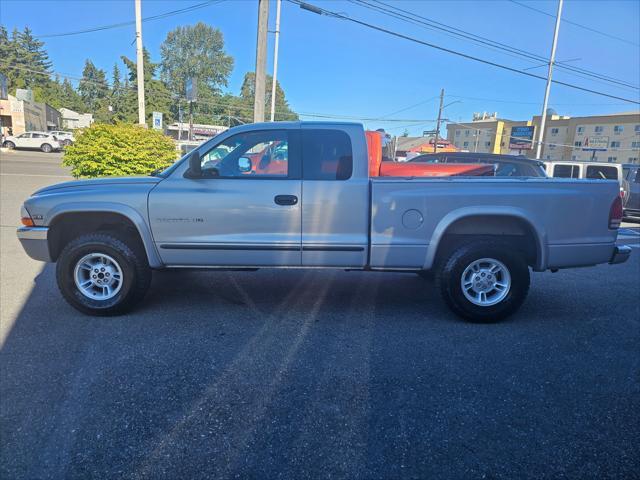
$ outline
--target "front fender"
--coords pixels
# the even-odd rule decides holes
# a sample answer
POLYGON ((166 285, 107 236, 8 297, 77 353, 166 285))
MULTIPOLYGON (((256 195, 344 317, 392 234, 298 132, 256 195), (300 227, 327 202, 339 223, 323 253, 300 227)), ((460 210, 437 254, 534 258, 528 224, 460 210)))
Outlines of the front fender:
POLYGON ((142 240, 149 264, 153 268, 161 268, 163 264, 156 249, 151 232, 143 216, 135 209, 125 204, 113 202, 92 202, 71 202, 59 204, 55 206, 48 211, 43 219, 43 225, 51 225, 57 217, 63 214, 87 212, 99 212, 120 214, 128 218, 135 226, 142 240))

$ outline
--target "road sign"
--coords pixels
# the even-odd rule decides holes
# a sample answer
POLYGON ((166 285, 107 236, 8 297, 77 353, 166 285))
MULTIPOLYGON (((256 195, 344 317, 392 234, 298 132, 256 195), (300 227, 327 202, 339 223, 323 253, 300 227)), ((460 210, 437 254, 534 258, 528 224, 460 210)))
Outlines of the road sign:
POLYGON ((509 148, 513 150, 528 150, 533 148, 533 140, 535 128, 534 126, 515 126, 511 128, 511 132, 509 144, 509 148))
POLYGON ((198 91, 197 84, 197 79, 193 77, 186 78, 185 87, 185 92, 187 101, 192 102, 197 102, 198 91))
POLYGON ((582 150, 587 151, 606 151, 608 147, 609 143, 609 136, 589 136, 591 137, 586 137, 583 146, 582 150))
POLYGON ((162 130, 163 126, 163 113, 161 112, 152 112, 153 126, 154 129, 157 129, 162 130))

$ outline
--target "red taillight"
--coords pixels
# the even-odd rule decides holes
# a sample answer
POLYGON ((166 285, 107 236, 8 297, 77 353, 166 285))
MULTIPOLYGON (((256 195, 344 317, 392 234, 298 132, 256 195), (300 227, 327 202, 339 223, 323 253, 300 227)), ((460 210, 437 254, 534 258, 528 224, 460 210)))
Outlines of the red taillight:
POLYGON ((617 196, 614 200, 610 208, 609 219, 609 229, 619 229, 623 216, 623 205, 621 197, 617 196))

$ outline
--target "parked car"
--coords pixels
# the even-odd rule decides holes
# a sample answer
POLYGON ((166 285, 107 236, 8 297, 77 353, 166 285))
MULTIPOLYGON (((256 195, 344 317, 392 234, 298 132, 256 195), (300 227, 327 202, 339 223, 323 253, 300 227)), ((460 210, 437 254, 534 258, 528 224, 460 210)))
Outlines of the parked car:
POLYGON ((546 161, 545 166, 548 175, 552 177, 559 178, 594 179, 595 180, 618 180, 620 196, 624 198, 625 194, 625 182, 623 169, 621 164, 602 162, 555 161, 546 161))
POLYGON ((543 162, 522 156, 467 152, 441 152, 435 153, 422 154, 407 161, 410 163, 417 163, 421 162, 434 163, 473 163, 492 164, 496 166, 495 171, 495 176, 520 177, 546 177, 543 162))
POLYGON ((624 210, 624 219, 635 221, 640 221, 640 166, 636 164, 624 164, 623 169, 625 182, 624 183, 625 192, 623 204, 624 210))
POLYGON ((63 147, 71 145, 75 142, 75 139, 72 132, 64 131, 51 131, 50 133, 54 135, 58 140, 59 142, 63 147))
POLYGON ((371 176, 365 131, 359 123, 279 122, 243 125, 228 130, 211 139, 156 176, 81 180, 53 185, 37 191, 23 203, 21 228, 16 232, 26 252, 34 259, 57 263, 56 276, 62 296, 77 310, 92 315, 122 314, 141 300, 149 286, 152 269, 212 268, 254 269, 262 267, 298 267, 374 271, 435 272, 436 284, 445 302, 457 314, 472 321, 491 322, 507 317, 518 309, 528 293, 531 269, 541 271, 626 261, 632 248, 615 245, 622 216, 622 201, 615 181, 532 178, 458 177, 407 177, 371 176), (253 162, 275 161, 287 163, 275 173, 254 167, 253 162), (254 152, 265 152, 261 159, 250 158, 254 152))
POLYGON ((16 136, 9 136, 5 138, 3 145, 5 148, 14 149, 39 149, 46 153, 61 149, 61 145, 56 137, 50 132, 32 131, 34 132, 26 132, 16 136))

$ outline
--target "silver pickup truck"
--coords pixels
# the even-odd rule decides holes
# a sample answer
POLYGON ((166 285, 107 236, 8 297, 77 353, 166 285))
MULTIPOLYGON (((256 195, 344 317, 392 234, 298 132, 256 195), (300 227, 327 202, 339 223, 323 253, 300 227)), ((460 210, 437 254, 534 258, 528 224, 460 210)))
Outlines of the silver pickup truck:
POLYGON ((26 252, 34 259, 57 263, 57 282, 64 298, 77 309, 90 315, 112 315, 125 312, 141 300, 149 286, 152 269, 209 268, 213 269, 300 268, 328 267, 349 270, 433 273, 446 304, 457 314, 472 321, 489 322, 507 317, 523 303, 530 285, 529 269, 540 271, 627 261, 631 248, 616 245, 617 230, 623 215, 618 182, 522 177, 372 177, 366 136, 361 124, 298 122, 243 125, 218 135, 164 171, 148 177, 83 180, 58 184, 39 190, 25 201, 18 236, 26 252))

